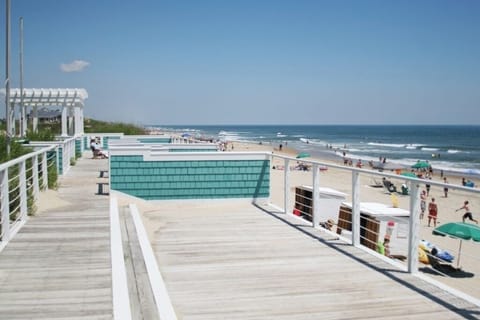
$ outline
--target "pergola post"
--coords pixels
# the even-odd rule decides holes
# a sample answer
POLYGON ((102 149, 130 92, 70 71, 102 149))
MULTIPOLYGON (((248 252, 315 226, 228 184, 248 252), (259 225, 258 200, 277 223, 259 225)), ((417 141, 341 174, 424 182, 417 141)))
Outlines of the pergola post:
POLYGON ((67 127, 67 106, 65 105, 62 106, 61 121, 61 125, 62 129, 61 136, 64 137, 68 136, 67 127))
POLYGON ((33 132, 36 133, 38 132, 38 106, 34 104, 33 109, 32 127, 33 132))
POLYGON ((70 106, 68 108, 68 118, 67 116, 68 121, 67 122, 68 126, 67 130, 68 136, 74 135, 73 134, 73 108, 74 107, 70 106))
POLYGON ((81 110, 80 106, 76 105, 78 106, 74 106, 74 135, 76 136, 82 133, 81 126, 81 110))

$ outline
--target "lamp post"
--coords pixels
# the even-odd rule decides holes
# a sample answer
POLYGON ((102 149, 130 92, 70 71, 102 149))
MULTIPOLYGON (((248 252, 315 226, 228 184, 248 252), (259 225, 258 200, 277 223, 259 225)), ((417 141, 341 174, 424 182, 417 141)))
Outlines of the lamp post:
POLYGON ((23 17, 20 17, 20 72, 20 106, 21 112, 20 131, 20 135, 23 137, 27 136, 26 135, 27 128, 26 115, 26 108, 24 104, 24 98, 23 77, 23 17))
POLYGON ((11 131, 10 107, 10 77, 9 79, 10 73, 10 0, 6 0, 6 55, 5 53, 6 59, 5 84, 5 107, 6 113, 5 111, 6 131, 6 148, 7 156, 11 155, 10 154, 11 131))

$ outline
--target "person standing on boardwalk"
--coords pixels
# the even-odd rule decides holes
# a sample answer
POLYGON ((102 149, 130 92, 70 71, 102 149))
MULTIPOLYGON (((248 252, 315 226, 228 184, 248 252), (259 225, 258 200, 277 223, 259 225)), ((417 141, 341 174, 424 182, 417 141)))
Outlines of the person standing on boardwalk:
POLYGON ((478 221, 474 219, 473 218, 471 211, 470 213, 469 205, 469 201, 464 201, 464 205, 460 208, 455 211, 456 212, 463 209, 465 210, 465 213, 462 218, 462 220, 465 224, 465 220, 467 217, 470 221, 474 221, 477 225, 478 223, 478 221))
POLYGON ((433 218, 434 227, 436 227, 437 223, 438 209, 437 205, 435 202, 435 198, 432 198, 431 201, 428 206, 428 212, 429 210, 428 219, 428 227, 430 227, 430 223, 433 218))

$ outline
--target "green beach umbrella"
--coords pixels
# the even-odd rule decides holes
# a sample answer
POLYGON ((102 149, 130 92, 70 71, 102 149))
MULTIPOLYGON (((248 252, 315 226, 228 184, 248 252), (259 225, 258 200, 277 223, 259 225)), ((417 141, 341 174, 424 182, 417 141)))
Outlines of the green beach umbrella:
POLYGON ((305 152, 300 152, 302 153, 297 154, 296 158, 298 159, 303 158, 310 157, 310 154, 305 152))
POLYGON ((430 167, 430 164, 428 162, 424 161, 417 161, 417 163, 415 163, 415 164, 411 166, 411 168, 418 169, 426 168, 430 167))
POLYGON ((431 233, 435 235, 445 236, 449 236, 460 240, 459 251, 457 262, 457 268, 460 261, 461 249, 463 240, 472 240, 476 242, 480 242, 480 226, 461 222, 453 222, 451 223, 447 223, 436 228, 431 233))

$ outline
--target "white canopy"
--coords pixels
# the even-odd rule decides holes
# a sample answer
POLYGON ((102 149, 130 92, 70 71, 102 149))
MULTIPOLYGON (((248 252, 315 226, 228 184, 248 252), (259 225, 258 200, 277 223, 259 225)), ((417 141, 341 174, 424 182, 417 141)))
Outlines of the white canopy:
MULTIPOLYGON (((23 104, 26 106, 46 106, 84 106, 84 100, 88 98, 87 90, 78 88, 69 89, 57 88, 42 88, 38 89, 34 88, 32 89, 23 89, 23 104)), ((21 104, 21 93, 19 88, 12 88, 10 91, 10 103, 15 104, 21 104)), ((5 95, 5 89, 2 89, 0 94, 5 95)))

